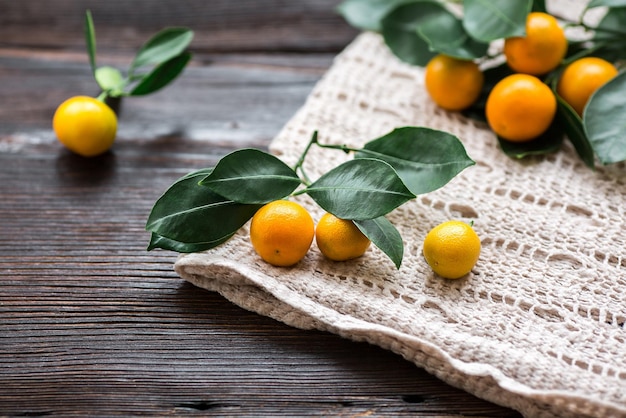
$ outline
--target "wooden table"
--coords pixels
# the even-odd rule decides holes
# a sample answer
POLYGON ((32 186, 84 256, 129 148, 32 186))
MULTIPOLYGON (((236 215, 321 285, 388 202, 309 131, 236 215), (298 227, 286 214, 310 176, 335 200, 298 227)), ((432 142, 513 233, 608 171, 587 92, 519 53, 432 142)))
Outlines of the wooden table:
POLYGON ((146 251, 149 234, 143 229, 153 201, 178 177, 194 169, 211 166, 226 153, 239 147, 265 147, 305 100, 310 91, 331 64, 332 58, 357 35, 333 10, 339 0, 254 0, 242 1, 162 0, 109 1, 63 0, 0 1, 0 416, 213 414, 220 415, 354 416, 358 415, 519 416, 515 412, 483 401, 441 382, 397 355, 364 343, 355 343, 330 334, 295 329, 241 309, 219 296, 187 284, 173 272, 174 252, 146 251), (123 100, 118 138, 111 152, 91 160, 72 155, 57 142, 50 127, 54 108, 68 97, 79 94, 97 95, 98 91, 89 71, 82 32, 85 8, 91 8, 96 26, 99 64, 126 68, 135 50, 153 33, 168 25, 185 25, 195 30, 193 62, 173 85, 152 96, 123 100))

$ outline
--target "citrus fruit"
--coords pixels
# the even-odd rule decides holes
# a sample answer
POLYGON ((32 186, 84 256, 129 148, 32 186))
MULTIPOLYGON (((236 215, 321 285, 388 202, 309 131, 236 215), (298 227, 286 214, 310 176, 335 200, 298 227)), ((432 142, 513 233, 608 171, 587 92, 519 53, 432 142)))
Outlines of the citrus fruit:
POLYGON ((53 128, 58 140, 67 148, 73 152, 85 157, 92 157, 103 153, 110 149, 115 139, 117 128, 117 117, 111 108, 101 101, 87 96, 76 96, 68 99, 59 105, 53 117, 53 128))
POLYGON ((502 79, 494 87, 487 98, 486 107, 486 117, 490 127, 496 134, 505 139, 514 142, 524 142, 536 138, 548 129, 554 118, 557 108, 557 101, 551 89, 537 77, 525 74, 513 74, 502 79))
POLYGON ((533 12, 528 14, 525 27, 525 36, 512 37, 505 39, 504 52, 508 66, 517 72, 535 75, 545 74, 554 69, 559 65, 566 54, 568 46, 568 42, 564 32, 555 18, 549 14, 541 12, 533 12))
POLYGON ((434 272, 442 277, 450 279, 456 279, 464 276, 469 273, 476 263, 479 257, 481 248, 480 240, 478 236, 471 226, 464 222, 458 221, 448 221, 440 224, 432 229, 425 237, 423 248, 423 254, 427 262, 434 272))
POLYGON ((568 65, 563 72, 559 80, 557 87, 557 93, 581 116, 585 106, 592 94, 600 87, 618 74, 616 67, 611 63, 603 59, 595 57, 586 57, 577 60, 568 65))
POLYGON ((454 111, 465 109, 476 101, 479 96, 484 83, 484 76, 477 64, 471 61, 458 59, 440 54, 431 59, 427 65, 425 71, 425 86, 428 93, 434 102, 443 109, 454 111))
POLYGON ((309 213, 299 204, 285 200, 277 200, 269 203, 260 208, 252 218, 250 229, 250 239, 254 249, 263 260, 275 266, 290 266, 295 264, 305 256, 311 245, 314 237, 314 222, 309 213))
POLYGON ((358 228, 351 220, 346 220, 338 218, 330 213, 326 213, 320 219, 316 227, 315 236, 317 245, 323 255, 332 260, 337 261, 343 261, 359 257, 364 254, 370 245, 370 241, 358 228))

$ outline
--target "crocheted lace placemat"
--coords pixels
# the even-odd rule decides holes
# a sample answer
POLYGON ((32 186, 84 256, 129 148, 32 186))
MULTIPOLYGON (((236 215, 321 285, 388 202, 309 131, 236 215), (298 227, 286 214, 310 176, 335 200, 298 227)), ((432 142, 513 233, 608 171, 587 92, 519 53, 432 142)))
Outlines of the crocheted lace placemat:
MULTIPOLYGON (((626 416, 626 275, 625 168, 622 164, 590 170, 584 166, 569 145, 551 156, 515 162, 502 153, 493 134, 483 125, 437 108, 425 95, 422 69, 402 64, 392 55, 377 34, 363 33, 338 57, 302 107, 271 144, 271 151, 293 166, 315 129, 321 142, 359 146, 400 126, 426 126, 457 134, 476 163, 442 188, 405 204, 388 216, 403 236, 406 254, 400 270, 374 246, 363 257, 339 264, 325 260, 314 244, 304 260, 292 268, 275 268, 261 261, 249 243, 247 225, 227 243, 208 252, 183 255, 176 261, 175 270, 182 278, 204 289, 214 290, 239 306, 299 328, 328 331, 356 341, 367 341, 399 354, 448 383, 495 403, 513 408, 528 416, 626 416), (437 278, 422 257, 422 242, 427 232, 438 223, 452 219, 472 221, 482 241, 482 253, 474 270, 464 279, 454 281, 437 278)), ((336 150, 313 149, 305 162, 310 177, 316 177, 350 157, 336 150)), ((307 207, 317 222, 323 212, 309 199, 300 195, 297 200, 307 207)))

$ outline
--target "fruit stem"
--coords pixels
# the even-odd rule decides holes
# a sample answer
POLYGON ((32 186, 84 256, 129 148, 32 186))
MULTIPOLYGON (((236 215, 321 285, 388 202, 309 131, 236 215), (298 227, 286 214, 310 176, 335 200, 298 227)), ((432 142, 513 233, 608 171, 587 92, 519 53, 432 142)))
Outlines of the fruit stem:
MULTIPOLYGON (((333 149, 340 150, 346 153, 355 152, 362 152, 368 154, 377 154, 366 149, 358 149, 352 148, 346 145, 323 144, 318 141, 318 131, 315 130, 310 140, 296 163, 292 169, 297 173, 299 172, 302 177, 303 183, 307 188, 312 182, 303 167, 304 162, 313 144, 314 144, 323 149, 333 149)), ((306 192, 306 188, 303 191, 295 192, 293 196, 306 192)))
POLYGON ((99 96, 96 97, 96 99, 104 103, 105 103, 108 96, 108 94, 106 91, 102 91, 99 96))
POLYGON ((346 145, 338 145, 326 144, 322 144, 318 142, 317 144, 320 148, 335 149, 340 150, 346 153, 355 152, 359 152, 364 154, 368 154, 379 158, 380 154, 374 151, 369 150, 365 148, 352 148, 346 145))
POLYGON ((311 184, 311 181, 304 169, 303 166, 304 161, 312 145, 317 142, 318 134, 318 130, 314 131, 312 136, 306 147, 301 155, 299 159, 296 163, 293 168, 294 172, 300 172, 303 178, 305 185, 307 186, 311 184))

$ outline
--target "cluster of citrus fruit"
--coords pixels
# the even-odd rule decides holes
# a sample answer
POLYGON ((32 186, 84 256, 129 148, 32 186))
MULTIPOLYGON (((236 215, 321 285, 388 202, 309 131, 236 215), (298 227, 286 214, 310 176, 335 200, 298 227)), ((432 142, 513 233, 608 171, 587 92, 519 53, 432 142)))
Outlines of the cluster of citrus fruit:
MULTIPOLYGON (((552 15, 542 12, 532 12, 527 16, 524 36, 514 36, 504 40, 503 53, 507 64, 513 73, 506 76, 490 87, 485 106, 485 117, 490 127, 499 137, 512 142, 525 142, 534 140, 549 129, 557 112, 557 94, 581 116, 590 97, 599 88, 618 74, 616 67, 611 63, 599 57, 588 56, 577 59, 567 65, 562 65, 568 49, 568 41, 563 29, 552 15), (559 69, 555 92, 548 84, 543 76, 559 69)), ((473 60, 463 60, 440 54, 433 58, 425 68, 425 88, 434 102, 446 110, 459 111, 467 108, 476 102, 483 91, 485 78, 481 67, 473 60)))
MULTIPOLYGON (((277 200, 263 206, 253 215, 250 227, 250 240, 254 249, 262 259, 272 265, 285 267, 294 265, 304 258, 311 246, 314 239, 320 252, 327 258, 334 261, 345 261, 360 257, 367 251, 371 242, 351 220, 341 219, 327 212, 320 219, 316 226, 312 217, 306 209, 297 203, 289 200, 277 200)), ((423 256, 434 272, 444 278, 455 279, 465 276, 475 265, 479 257, 481 246, 479 237, 469 224, 459 221, 447 221, 433 228, 425 237, 423 247, 423 256)))
POLYGON ((329 213, 323 214, 316 227, 312 217, 308 211, 298 203, 287 200, 278 200, 269 203, 260 208, 253 217, 250 226, 250 240, 255 250, 262 259, 275 266, 290 266, 295 264, 303 258, 309 250, 314 238, 319 249, 324 256, 335 261, 344 261, 359 257, 364 254, 370 245, 370 241, 351 220, 340 219, 329 213))

